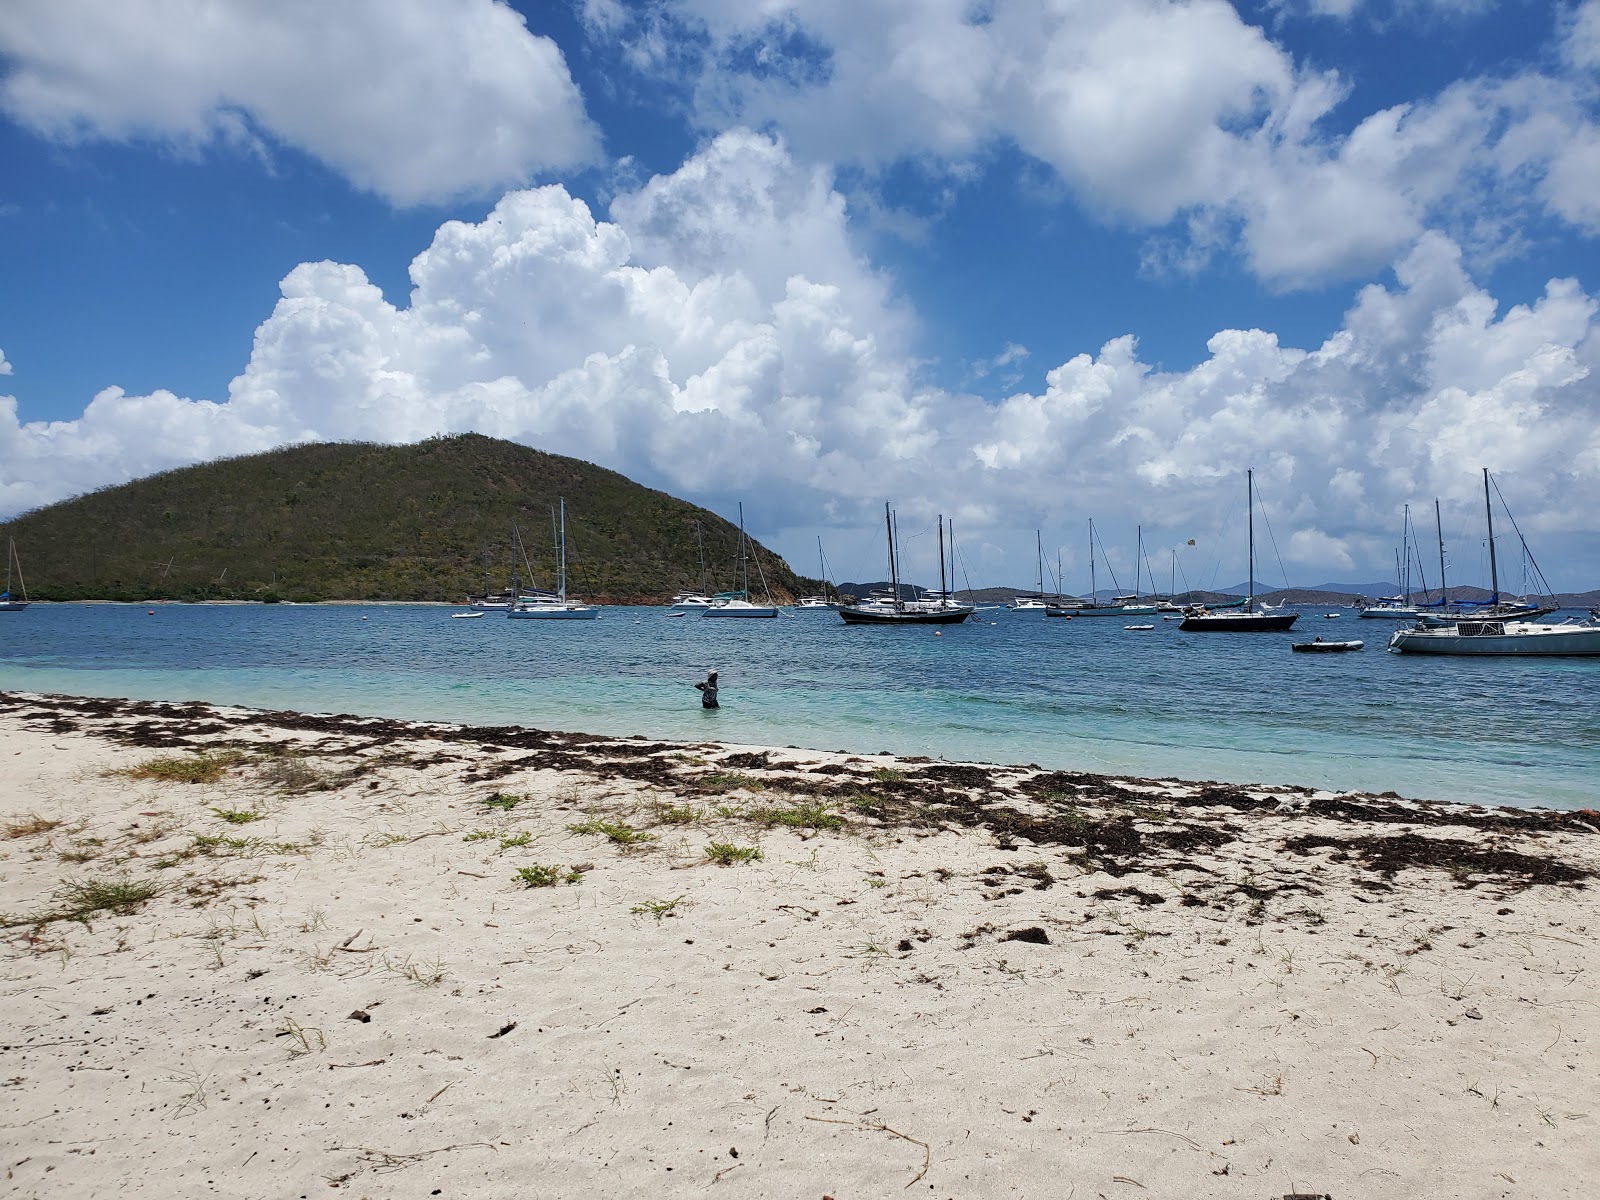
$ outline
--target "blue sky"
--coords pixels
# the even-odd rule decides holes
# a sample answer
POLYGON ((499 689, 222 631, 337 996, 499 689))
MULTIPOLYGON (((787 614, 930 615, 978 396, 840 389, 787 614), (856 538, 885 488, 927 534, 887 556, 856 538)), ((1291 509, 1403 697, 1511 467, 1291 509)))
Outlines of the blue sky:
POLYGON ((1600 586, 1595 234, 1600 230, 1600 3, 1466 0, 985 0, 655 0, 473 0, 215 5, 196 0, 18 0, 0 16, 0 517, 158 470, 303 440, 405 440, 470 429, 585 458, 731 515, 741 499, 753 533, 808 569, 820 535, 840 577, 881 576, 881 503, 897 505, 915 575, 937 562, 922 532, 939 512, 955 519, 973 584, 1028 583, 1037 528, 1072 589, 1087 586, 1086 523, 1093 518, 1119 576, 1132 573, 1136 527, 1154 564, 1177 559, 1191 583, 1242 579, 1243 469, 1254 465, 1276 546, 1263 579, 1368 581, 1391 574, 1402 509, 1442 500, 1453 580, 1485 583, 1480 467, 1489 466, 1551 584, 1561 589, 1600 586))

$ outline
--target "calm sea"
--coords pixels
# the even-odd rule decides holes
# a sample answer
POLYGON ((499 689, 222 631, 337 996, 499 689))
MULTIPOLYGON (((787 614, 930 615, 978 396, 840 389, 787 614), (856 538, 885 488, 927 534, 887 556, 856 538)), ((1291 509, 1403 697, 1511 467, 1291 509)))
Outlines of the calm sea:
POLYGON ((35 605, 20 614, 0 614, 0 689, 175 700, 699 740, 1036 764, 1052 768, 1375 791, 1432 799, 1575 808, 1600 805, 1600 660, 1429 658, 1384 653, 1391 624, 1307 611, 1287 634, 1184 634, 1168 621, 1139 633, 1113 617, 1067 621, 997 610, 944 629, 849 627, 827 609, 786 613, 776 620, 733 621, 667 616, 662 609, 611 608, 592 623, 459 619, 437 606, 35 605), (1344 655, 1294 655, 1291 640, 1363 637, 1366 650, 1344 655), (720 670, 723 708, 705 713, 692 686, 710 666, 720 670))

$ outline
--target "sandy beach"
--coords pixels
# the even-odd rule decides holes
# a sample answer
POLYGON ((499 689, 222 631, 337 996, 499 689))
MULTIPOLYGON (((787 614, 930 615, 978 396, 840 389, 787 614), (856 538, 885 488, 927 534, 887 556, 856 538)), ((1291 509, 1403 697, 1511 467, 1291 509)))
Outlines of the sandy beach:
POLYGON ((0 923, 4 947, 0 1112, 6 1197, 291 1196, 1272 1197, 1591 1197, 1597 1186, 1600 814, 1448 806, 1299 789, 1131 779, 1015 767, 179 705, 0 693, 0 923))

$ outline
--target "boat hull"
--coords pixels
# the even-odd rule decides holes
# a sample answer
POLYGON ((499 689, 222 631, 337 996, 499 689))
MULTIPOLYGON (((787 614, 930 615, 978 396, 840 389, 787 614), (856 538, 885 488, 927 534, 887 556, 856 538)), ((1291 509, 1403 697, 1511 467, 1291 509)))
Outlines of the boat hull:
POLYGON ((1179 624, 1180 631, 1197 632, 1256 632, 1285 631, 1291 629, 1299 617, 1299 613, 1269 614, 1250 612, 1222 612, 1185 617, 1179 624))
POLYGON ((965 607, 924 611, 887 609, 875 610, 868 608, 847 606, 839 608, 839 614, 847 624, 905 625, 910 624, 957 624, 965 621, 972 613, 973 609, 965 607))
POLYGON ((1116 617, 1153 616, 1160 610, 1154 605, 1123 605, 1117 606, 1054 608, 1047 608, 1047 615, 1068 615, 1074 617, 1116 617))
POLYGON ((1600 656, 1600 625, 1546 625, 1534 623, 1489 623, 1481 632, 1475 623, 1464 622, 1453 627, 1401 629, 1392 634, 1388 648, 1391 652, 1471 656, 1538 656, 1543 657, 1600 656))
POLYGON ((724 604, 705 609, 703 615, 706 619, 717 618, 776 618, 779 614, 778 607, 746 604, 724 604))
POLYGON ((1293 643, 1291 649, 1296 652, 1335 653, 1361 651, 1364 647, 1364 642, 1360 640, 1327 642, 1319 641, 1308 643, 1293 643))
POLYGON ((587 606, 575 606, 573 607, 561 607, 514 609, 507 613, 508 618, 522 620, 536 619, 541 620, 571 620, 594 619, 599 615, 599 608, 587 606))

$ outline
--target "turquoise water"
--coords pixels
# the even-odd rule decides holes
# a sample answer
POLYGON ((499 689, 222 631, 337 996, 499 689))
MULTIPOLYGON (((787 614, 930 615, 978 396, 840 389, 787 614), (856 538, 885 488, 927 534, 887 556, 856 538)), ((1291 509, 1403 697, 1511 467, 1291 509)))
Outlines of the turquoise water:
POLYGON ((36 605, 19 614, 0 614, 0 689, 175 700, 702 740, 1037 764, 1052 768, 1379 791, 1431 799, 1580 808, 1600 804, 1600 660, 1452 659, 1390 655, 1383 651, 1391 624, 1307 612, 1294 633, 1184 635, 1169 621, 1136 633, 1114 619, 1063 621, 999 610, 944 629, 849 627, 828 610, 787 613, 777 620, 725 621, 667 617, 662 609, 611 608, 592 623, 454 619, 437 606, 36 605), (1317 636, 1364 638, 1366 650, 1346 655, 1293 655, 1288 643, 1317 636), (692 685, 711 666, 721 671, 723 708, 703 713, 692 685))

